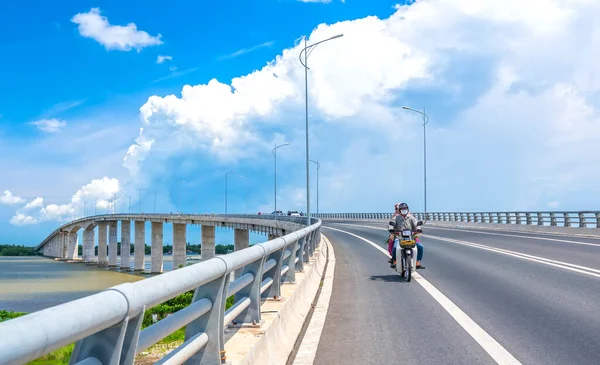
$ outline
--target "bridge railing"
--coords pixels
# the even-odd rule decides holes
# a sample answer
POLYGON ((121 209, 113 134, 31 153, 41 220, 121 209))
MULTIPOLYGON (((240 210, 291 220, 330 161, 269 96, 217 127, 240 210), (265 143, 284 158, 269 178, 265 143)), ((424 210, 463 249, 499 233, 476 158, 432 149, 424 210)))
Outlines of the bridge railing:
MULTIPOLYGON (((420 212, 412 213, 419 219, 430 221, 463 222, 500 224, 534 225, 541 226, 566 227, 595 228, 600 228, 600 211, 585 211, 575 212, 571 211, 559 212, 548 212, 434 212, 422 213, 420 212)), ((323 219, 371 219, 382 220, 391 218, 392 213, 323 213, 313 215, 323 219)))
POLYGON ((180 364, 189 361, 196 364, 221 364, 224 351, 224 327, 231 323, 261 323, 260 299, 280 296, 282 282, 295 282, 295 270, 302 270, 304 265, 314 253, 320 239, 321 221, 313 217, 312 225, 278 238, 229 254, 136 282, 118 285, 96 294, 0 323, 0 364, 6 365, 27 363, 64 346, 76 343, 69 364, 133 364, 136 355, 147 349, 178 329, 185 327, 185 341, 156 364, 180 364), (145 328, 141 329, 145 310, 194 289, 192 304, 145 328), (234 295, 234 305, 225 311, 226 299, 234 295), (231 273, 235 273, 235 280, 230 280, 231 273))

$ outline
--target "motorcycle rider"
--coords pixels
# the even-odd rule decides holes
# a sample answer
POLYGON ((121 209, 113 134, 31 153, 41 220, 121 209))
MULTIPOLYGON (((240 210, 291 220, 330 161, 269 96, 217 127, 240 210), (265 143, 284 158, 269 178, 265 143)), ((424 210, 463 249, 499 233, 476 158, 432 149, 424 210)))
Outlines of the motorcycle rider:
MULTIPOLYGON (((389 254, 392 255, 392 250, 394 246, 395 233, 394 232, 390 232, 390 234, 387 240, 389 254)), ((396 203, 394 206, 394 212, 392 216, 391 220, 394 220, 396 216, 400 215, 399 206, 402 203, 396 203)), ((388 263, 393 263, 392 259, 390 259, 389 261, 388 259, 388 263)))
MULTIPOLYGON (((405 203, 399 203, 398 207, 400 214, 395 216, 390 220, 388 229, 391 234, 395 236, 395 232, 405 229, 411 229, 414 233, 418 233, 422 231, 420 226, 417 225, 417 220, 409 211, 409 206, 405 203)), ((425 269, 425 266, 421 265, 420 261, 422 260, 424 249, 423 245, 419 241, 418 239, 415 239, 417 248, 417 252, 416 269, 425 269)), ((399 242, 398 238, 394 237, 394 242, 391 253, 392 257, 391 268, 396 268, 396 249, 399 242)))

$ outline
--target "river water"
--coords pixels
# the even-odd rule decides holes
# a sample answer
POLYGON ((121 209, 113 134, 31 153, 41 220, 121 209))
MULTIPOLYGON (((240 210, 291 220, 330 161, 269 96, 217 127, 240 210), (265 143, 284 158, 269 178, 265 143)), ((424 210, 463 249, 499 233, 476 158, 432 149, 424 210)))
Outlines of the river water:
MULTIPOLYGON (((110 287, 127 282, 133 282, 144 279, 145 276, 102 267, 80 263, 69 263, 42 257, 32 256, 34 257, 0 257, 0 310, 31 312, 43 309, 96 293, 110 287)), ((170 271, 172 267, 172 256, 164 255, 163 271, 170 271)), ((145 257, 145 268, 148 273, 151 265, 149 255, 145 257)), ((187 255, 199 259, 199 255, 187 255)), ((193 260, 187 263, 201 262, 193 260)))

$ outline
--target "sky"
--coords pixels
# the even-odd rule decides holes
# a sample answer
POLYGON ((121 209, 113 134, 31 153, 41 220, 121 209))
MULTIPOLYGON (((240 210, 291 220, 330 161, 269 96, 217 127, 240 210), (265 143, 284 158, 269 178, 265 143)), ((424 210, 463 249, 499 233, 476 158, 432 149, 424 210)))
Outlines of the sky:
POLYGON ((224 212, 226 184, 229 213, 271 212, 274 208, 274 144, 291 143, 277 150, 277 209, 306 211, 305 122, 305 74, 298 58, 303 46, 343 34, 312 49, 308 58, 309 158, 320 163, 317 186, 317 163, 310 163, 311 210, 320 212, 388 212, 396 201, 407 202, 413 211, 424 211, 423 120, 419 113, 401 108, 405 106, 427 113, 427 211, 476 211, 597 210, 600 203, 599 165, 600 41, 600 3, 594 0, 471 1, 467 0, 370 1, 366 0, 273 0, 201 2, 183 1, 168 5, 154 1, 66 1, 50 2, 22 0, 2 3, 0 20, 0 243, 37 244, 58 225, 85 215, 113 212, 224 212))

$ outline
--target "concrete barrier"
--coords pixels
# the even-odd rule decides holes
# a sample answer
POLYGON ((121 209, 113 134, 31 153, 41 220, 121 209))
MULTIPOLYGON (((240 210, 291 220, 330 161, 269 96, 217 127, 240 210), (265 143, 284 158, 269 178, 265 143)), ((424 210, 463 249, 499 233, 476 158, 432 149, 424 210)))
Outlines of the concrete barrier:
POLYGON ((481 229, 490 230, 519 232, 528 233, 551 234, 570 236, 600 238, 600 229, 596 228, 565 227, 532 225, 502 224, 480 223, 469 222, 428 221, 425 226, 437 227, 458 228, 481 229))

